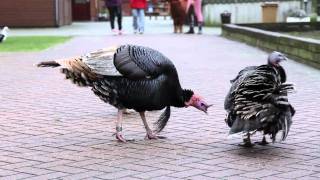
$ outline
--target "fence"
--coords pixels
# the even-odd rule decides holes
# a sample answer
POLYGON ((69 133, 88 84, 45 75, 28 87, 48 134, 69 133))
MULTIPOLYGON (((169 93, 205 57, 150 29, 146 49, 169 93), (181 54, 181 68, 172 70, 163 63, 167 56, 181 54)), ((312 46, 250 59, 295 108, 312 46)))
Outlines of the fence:
MULTIPOLYGON (((220 18, 220 14, 225 11, 232 13, 231 20, 232 23, 258 23, 262 22, 262 12, 261 5, 265 2, 271 2, 268 0, 212 0, 204 0, 204 7, 203 12, 206 24, 211 25, 220 24, 221 22, 220 18)), ((277 15, 277 22, 285 22, 286 15, 289 9, 293 9, 297 8, 300 9, 301 5, 301 0, 282 0, 280 1, 275 1, 279 3, 277 15)))

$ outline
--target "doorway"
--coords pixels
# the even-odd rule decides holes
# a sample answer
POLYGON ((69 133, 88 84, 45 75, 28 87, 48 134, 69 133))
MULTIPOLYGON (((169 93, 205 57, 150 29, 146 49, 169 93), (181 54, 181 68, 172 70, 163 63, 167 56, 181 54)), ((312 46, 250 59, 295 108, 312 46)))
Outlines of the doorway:
POLYGON ((72 0, 72 12, 73 20, 76 21, 87 21, 91 20, 90 11, 90 0, 72 0))

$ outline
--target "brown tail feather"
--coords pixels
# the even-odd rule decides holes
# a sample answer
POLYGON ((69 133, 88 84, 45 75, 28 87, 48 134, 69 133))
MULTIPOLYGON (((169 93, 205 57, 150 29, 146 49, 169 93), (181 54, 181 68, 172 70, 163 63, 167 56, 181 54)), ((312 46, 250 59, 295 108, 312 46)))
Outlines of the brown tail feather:
POLYGON ((37 64, 37 67, 54 67, 52 68, 57 67, 61 65, 55 61, 43 61, 45 62, 41 62, 37 64))

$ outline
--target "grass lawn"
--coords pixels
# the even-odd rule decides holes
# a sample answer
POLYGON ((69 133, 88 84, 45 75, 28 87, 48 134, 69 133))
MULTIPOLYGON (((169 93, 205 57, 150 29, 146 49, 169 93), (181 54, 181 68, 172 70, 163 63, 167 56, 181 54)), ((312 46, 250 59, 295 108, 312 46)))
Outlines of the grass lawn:
POLYGON ((63 43, 70 39, 71 39, 71 37, 59 36, 17 36, 11 37, 9 36, 4 43, 0 43, 0 52, 31 52, 44 50, 55 45, 63 43))
POLYGON ((308 31, 304 32, 291 32, 287 34, 299 37, 303 37, 315 39, 320 40, 320 31, 308 31))

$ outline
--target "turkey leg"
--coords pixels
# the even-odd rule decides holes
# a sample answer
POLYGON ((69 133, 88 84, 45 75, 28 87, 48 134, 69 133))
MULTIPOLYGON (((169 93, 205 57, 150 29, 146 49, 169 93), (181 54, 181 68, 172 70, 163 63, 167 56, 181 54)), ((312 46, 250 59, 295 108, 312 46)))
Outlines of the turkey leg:
POLYGON ((148 124, 145 117, 145 112, 143 111, 144 112, 139 112, 140 115, 147 133, 145 139, 158 139, 158 136, 157 138, 156 134, 153 133, 148 124))
POLYGON ((251 133, 246 133, 243 138, 243 143, 238 145, 241 145, 239 146, 248 147, 252 147, 255 145, 251 143, 250 134, 251 133))
POLYGON ((123 137, 122 132, 122 128, 123 112, 125 110, 119 109, 118 108, 118 112, 116 124, 116 137, 118 141, 123 142, 127 142, 127 140, 123 137))
POLYGON ((257 142, 255 143, 263 146, 264 146, 268 144, 269 144, 266 140, 265 136, 263 136, 263 138, 261 142, 257 142))

